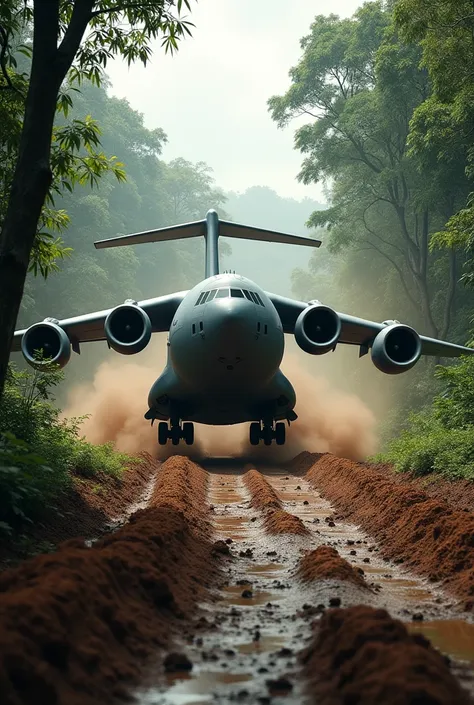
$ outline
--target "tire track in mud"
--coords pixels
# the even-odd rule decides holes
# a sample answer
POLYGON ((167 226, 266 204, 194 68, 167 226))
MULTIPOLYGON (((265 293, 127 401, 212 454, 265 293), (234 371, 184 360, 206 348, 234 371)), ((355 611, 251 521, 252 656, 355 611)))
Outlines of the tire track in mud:
MULTIPOLYGON (((237 702, 268 702, 276 695, 279 703, 292 705, 308 695, 318 703, 342 703, 344 698, 357 696, 362 703, 410 703, 414 692, 429 697, 439 691, 440 697, 432 703, 456 705, 469 702, 442 657, 420 636, 412 636, 380 606, 408 620, 420 606, 432 617, 446 616, 448 611, 436 602, 440 595, 429 590, 423 582, 378 557, 379 548, 354 526, 334 523, 332 506, 320 497, 306 481, 285 475, 282 471, 245 472, 243 467, 214 465, 210 468, 209 497, 216 536, 230 551, 225 566, 226 580, 213 601, 200 606, 205 616, 206 629, 182 647, 193 664, 192 674, 170 673, 166 686, 140 692, 140 702, 144 705, 178 705, 237 702), (290 516, 306 530, 290 533, 295 524, 287 521, 290 516), (341 667, 331 671, 330 663, 339 660, 341 667), (387 680, 390 695, 379 688, 387 680), (340 644, 349 644, 348 652, 341 652, 340 644), (328 640, 327 629, 337 635, 328 640), (368 648, 361 659, 358 651, 368 648), (324 674, 323 688, 318 674, 324 674), (278 517, 272 526, 269 517, 278 517), (363 582, 362 569, 369 583, 363 582)), ((466 668, 455 664, 454 671, 463 683, 469 685, 466 668)))
MULTIPOLYGON (((340 597, 342 606, 361 604, 384 609, 405 623, 410 634, 425 636, 438 650, 452 660, 452 670, 466 689, 474 695, 474 625, 468 614, 460 615, 450 595, 444 592, 441 587, 409 572, 383 554, 383 548, 356 526, 335 518, 333 506, 304 477, 285 474, 279 469, 273 471, 267 467, 264 471, 266 479, 279 499, 283 501, 283 508, 297 516, 311 528, 314 536, 313 545, 325 545, 333 548, 364 577, 372 592, 363 594, 357 604, 350 595, 348 602, 343 594, 347 586, 334 585, 334 589, 340 597)), ((319 581, 312 584, 316 600, 324 589, 323 584, 319 581)))
POLYGON ((91 705, 129 698, 130 685, 142 678, 151 656, 164 655, 172 646, 176 635, 188 629, 198 603, 207 593, 207 586, 217 574, 217 564, 206 518, 207 475, 201 468, 185 458, 171 458, 160 467, 148 508, 135 513, 125 525, 89 546, 79 538, 61 544, 55 553, 36 557, 0 575, 0 698, 2 705, 91 705))

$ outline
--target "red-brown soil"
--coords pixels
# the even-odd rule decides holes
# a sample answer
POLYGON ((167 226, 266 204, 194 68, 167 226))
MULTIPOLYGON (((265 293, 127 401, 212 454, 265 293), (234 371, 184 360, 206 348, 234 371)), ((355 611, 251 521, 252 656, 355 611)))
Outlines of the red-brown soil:
POLYGON ((264 519, 264 527, 269 533, 276 534, 288 534, 303 535, 309 533, 301 519, 289 513, 282 509, 270 509, 267 513, 264 519))
POLYGON ((340 556, 337 550, 331 546, 323 545, 305 554, 300 560, 297 575, 302 581, 309 582, 327 579, 350 582, 362 588, 368 588, 363 576, 350 563, 340 556))
POLYGON ((282 507, 282 503, 275 490, 262 475, 262 474, 253 468, 244 475, 243 479, 251 495, 250 506, 256 509, 266 512, 264 516, 264 524, 265 528, 269 533, 276 534, 291 534, 302 535, 308 533, 301 519, 285 511, 282 507))
POLYGON ((321 617, 314 640, 303 655, 304 671, 309 683, 308 690, 312 702, 318 705, 413 705, 469 705, 469 697, 461 688, 451 673, 445 659, 420 635, 410 635, 402 623, 390 617, 386 611, 365 606, 358 606, 345 609, 329 610, 321 617))
POLYGON ((396 481, 367 465, 336 457, 330 454, 303 454, 294 461, 293 468, 300 472, 309 467, 306 473, 307 480, 330 500, 344 517, 358 524, 381 543, 385 555, 394 558, 427 576, 434 581, 442 581, 447 588, 464 600, 465 609, 472 609, 474 598, 474 514, 453 509, 445 502, 429 497, 426 493, 396 481))
POLYGON ((404 473, 396 472, 392 466, 388 464, 376 463, 372 464, 366 464, 370 467, 400 484, 409 485, 415 489, 423 491, 432 498, 445 502, 455 509, 465 511, 474 511, 474 480, 465 480, 461 479, 451 480, 445 478, 435 473, 422 477, 416 476, 411 473, 404 473))
POLYGON ((73 540, 61 545, 55 554, 39 556, 0 575, 0 689, 2 705, 89 705, 107 702, 126 697, 128 685, 140 676, 151 653, 155 661, 160 648, 168 650, 173 634, 185 631, 188 621, 216 573, 217 566, 210 541, 196 528, 203 527, 208 507, 205 502, 206 473, 188 460, 173 458, 162 465, 155 493, 148 509, 137 512, 126 525, 87 548, 82 540, 73 540))
POLYGON ((243 476, 243 480, 251 494, 250 506, 256 509, 263 510, 271 508, 281 509, 282 504, 276 492, 260 473, 256 469, 251 469, 243 476))
MULTIPOLYGON (((80 536, 87 539, 98 537, 107 530, 111 521, 115 520, 125 513, 133 503, 139 501, 144 488, 157 471, 158 463, 147 453, 141 453, 138 457, 140 462, 125 469, 119 478, 103 472, 96 474, 90 478, 74 477, 72 487, 57 498, 54 512, 49 511, 43 522, 37 522, 30 527, 24 527, 27 550, 35 551, 36 546, 43 547, 46 543, 53 547, 66 540, 80 536)), ((0 546, 0 571, 26 557, 24 547, 8 543, 0 546)))

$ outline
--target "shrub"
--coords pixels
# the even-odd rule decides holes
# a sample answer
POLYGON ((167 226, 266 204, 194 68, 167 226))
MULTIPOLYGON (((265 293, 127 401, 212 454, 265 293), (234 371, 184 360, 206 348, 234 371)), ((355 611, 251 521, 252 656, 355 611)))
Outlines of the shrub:
POLYGON ((63 379, 63 372, 50 366, 43 372, 19 371, 11 365, 0 406, 0 535, 9 534, 23 523, 33 521, 52 508, 59 494, 72 485, 72 476, 77 475, 88 478, 104 473, 118 477, 126 466, 140 461, 115 451, 112 444, 94 446, 79 436, 82 418, 60 419, 60 410, 53 405, 52 389, 63 379))

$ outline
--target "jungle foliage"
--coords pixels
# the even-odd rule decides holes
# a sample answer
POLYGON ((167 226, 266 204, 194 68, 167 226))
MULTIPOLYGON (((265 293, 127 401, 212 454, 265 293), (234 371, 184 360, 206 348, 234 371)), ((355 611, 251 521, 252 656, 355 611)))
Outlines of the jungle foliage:
MULTIPOLYGON (((298 64, 290 70, 290 86, 284 95, 270 97, 268 105, 273 120, 282 128, 298 117, 300 125, 295 133, 295 145, 304 157, 298 179, 305 183, 324 183, 331 199, 328 209, 313 212, 307 226, 327 229, 322 238, 329 244, 329 255, 314 251, 308 271, 301 268, 293 273, 293 292, 305 299, 336 294, 330 301, 349 312, 381 320, 395 317, 413 325, 422 333, 465 344, 470 338, 474 300, 473 291, 474 204, 473 187, 474 134, 472 130, 474 103, 474 15, 471 3, 452 0, 400 0, 396 2, 367 2, 350 18, 318 15, 300 44, 302 53, 298 64), (355 310, 353 301, 363 302, 366 311, 355 310)), ((395 410, 385 424, 386 435, 393 436, 403 425, 409 410, 430 407, 414 418, 412 429, 391 447, 392 458, 404 456, 405 468, 415 461, 410 449, 414 444, 430 456, 445 443, 457 469, 470 462, 463 453, 473 428, 460 423, 454 387, 449 385, 444 396, 437 396, 443 380, 458 368, 466 383, 474 369, 465 362, 435 373, 433 365, 420 365, 404 377, 404 384, 386 383, 393 390, 395 410), (433 423, 431 436, 421 432, 426 418, 426 430, 433 423), (451 427, 446 424, 449 415, 456 420, 451 427), (442 403, 449 411, 439 416, 442 403)), ((351 373, 363 392, 364 379, 358 370, 351 373)), ((441 466, 433 461, 429 466, 437 471, 441 466)))
POLYGON ((79 431, 81 419, 61 419, 60 411, 54 404, 53 391, 63 377, 63 372, 53 367, 41 372, 33 371, 21 371, 10 366, 0 406, 0 540, 14 537, 27 525, 41 518, 53 508, 58 497, 72 486, 74 477, 91 477, 104 473, 119 476, 125 468, 138 460, 118 452, 109 444, 95 446, 82 439, 79 431))

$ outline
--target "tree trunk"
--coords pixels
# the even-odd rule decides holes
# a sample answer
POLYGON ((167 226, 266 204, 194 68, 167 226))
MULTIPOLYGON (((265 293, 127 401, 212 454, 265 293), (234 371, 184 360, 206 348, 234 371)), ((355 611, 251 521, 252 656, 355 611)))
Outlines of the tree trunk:
POLYGON ((35 3, 33 58, 29 88, 26 100, 25 114, 18 159, 15 171, 6 215, 0 238, 0 397, 3 390, 12 341, 28 268, 30 255, 36 233, 39 218, 52 178, 49 162, 52 132, 58 92, 62 79, 58 74, 55 61, 57 48, 59 0, 35 3))

